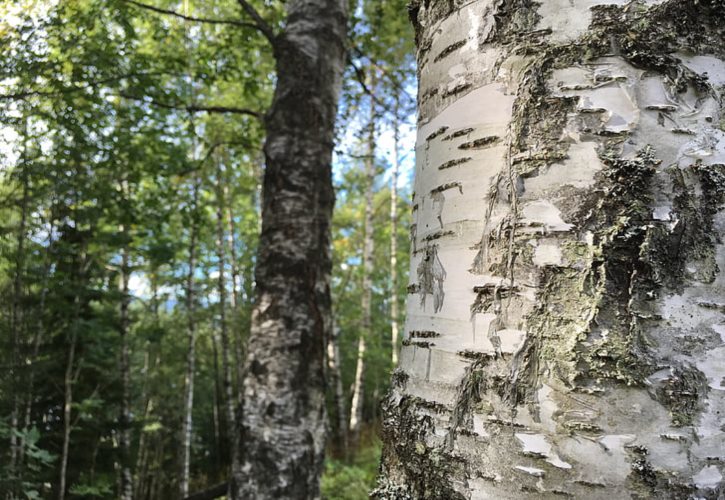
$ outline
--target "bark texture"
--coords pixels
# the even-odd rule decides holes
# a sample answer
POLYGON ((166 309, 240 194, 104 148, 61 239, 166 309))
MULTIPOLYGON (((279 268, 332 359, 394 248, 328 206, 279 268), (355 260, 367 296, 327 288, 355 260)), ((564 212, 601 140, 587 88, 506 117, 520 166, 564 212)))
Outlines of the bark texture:
POLYGON ((256 299, 245 367, 240 439, 241 465, 233 473, 232 494, 238 498, 319 498, 319 477, 322 469, 325 440, 325 352, 331 321, 329 277, 331 270, 330 229, 334 197, 331 172, 331 160, 337 104, 345 56, 347 0, 294 0, 287 3, 287 20, 284 30, 273 39, 277 70, 277 85, 271 108, 266 118, 267 140, 265 145, 266 167, 263 186, 262 227, 256 271, 256 299))
POLYGON ((384 403, 384 450, 377 498, 673 498, 722 498, 725 400, 724 249, 725 203, 725 4, 722 0, 686 1, 554 0, 416 0, 410 10, 417 36, 419 73, 419 118, 411 274, 404 344, 390 394, 384 403))

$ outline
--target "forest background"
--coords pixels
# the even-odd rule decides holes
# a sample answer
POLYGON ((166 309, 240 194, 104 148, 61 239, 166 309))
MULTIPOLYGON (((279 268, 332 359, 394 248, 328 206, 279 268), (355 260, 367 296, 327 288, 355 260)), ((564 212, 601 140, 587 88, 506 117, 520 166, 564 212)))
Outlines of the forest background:
MULTIPOLYGON (((170 498, 208 488, 226 480, 230 460, 228 408, 235 406, 252 309, 254 265, 260 218, 263 129, 261 118, 269 105, 275 81, 273 56, 263 37, 245 21, 237 1, 96 0, 18 1, 0 1, 0 368, 0 491, 8 498, 116 498, 125 472, 133 474, 134 498, 170 498)), ((328 347, 330 438, 322 487, 325 498, 367 498, 379 461, 378 402, 386 391, 395 356, 407 282, 410 185, 415 94, 413 42, 403 0, 359 0, 350 23, 349 56, 339 114, 334 171, 335 192, 333 289, 335 332, 328 347)), ((253 5, 277 26, 284 20, 284 2, 258 1, 253 5)))

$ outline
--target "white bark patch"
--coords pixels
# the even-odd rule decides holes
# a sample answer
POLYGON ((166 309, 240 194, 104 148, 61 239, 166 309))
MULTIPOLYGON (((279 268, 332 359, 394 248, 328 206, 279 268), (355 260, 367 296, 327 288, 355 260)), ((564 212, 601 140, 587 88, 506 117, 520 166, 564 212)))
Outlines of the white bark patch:
POLYGON ((670 220, 670 215, 672 207, 670 206, 659 206, 654 208, 652 217, 656 220, 665 221, 670 220))
POLYGON ((535 249, 533 260, 534 265, 541 267, 548 265, 561 265, 563 262, 562 252, 558 245, 549 243, 540 243, 535 249))
POLYGON ((676 56, 681 59, 684 65, 694 72, 702 75, 706 74, 710 83, 717 86, 725 85, 725 61, 713 56, 700 55, 694 56, 689 54, 677 53, 676 56))
POLYGON ((698 488, 709 489, 714 489, 718 487, 723 479, 722 475, 716 466, 712 465, 703 468, 693 477, 693 481, 698 488))
POLYGON ((441 127, 446 126, 452 131, 470 127, 497 126, 501 132, 505 132, 510 117, 515 96, 506 94, 502 85, 498 83, 492 83, 473 90, 466 95, 446 107, 432 119, 418 128, 417 145, 419 147, 425 144, 426 138, 441 127))
POLYGON ((697 368, 704 373, 707 378, 709 388, 721 391, 725 391, 725 347, 721 347, 714 349, 712 349, 705 354, 704 358, 696 363, 697 368))
POLYGON ((431 116, 440 111, 440 107, 459 97, 461 93, 466 92, 478 86, 485 81, 493 70, 500 51, 492 50, 487 53, 481 53, 479 47, 489 35, 494 25, 493 16, 488 15, 494 4, 494 0, 479 0, 462 7, 457 14, 448 17, 440 22, 437 28, 439 35, 435 37, 425 59, 419 61, 421 87, 420 112, 421 117, 431 116), (433 87, 425 87, 425 82, 432 82, 433 87))
POLYGON ((558 468, 567 469, 572 468, 571 464, 562 461, 559 457, 553 450, 551 443, 549 443, 544 435, 538 434, 515 433, 515 437, 520 441, 523 446, 523 452, 526 454, 540 455, 546 459, 546 461, 558 468))
POLYGON ((515 469, 526 473, 536 477, 543 477, 545 473, 545 471, 544 470, 532 467, 524 466, 516 466, 515 469))
POLYGON ((725 324, 713 324, 711 327, 714 331, 720 335, 721 342, 725 345, 725 324))
POLYGON ((568 232, 574 225, 566 223, 562 218, 560 210, 552 203, 546 200, 536 200, 525 205, 523 209, 523 219, 525 224, 538 223, 544 225, 548 232, 568 232))
MULTIPOLYGON (((539 5, 538 13, 541 17, 537 29, 552 29, 549 39, 555 42, 564 42, 572 40, 586 33, 591 22, 591 7, 599 5, 625 5, 630 0, 546 0, 539 5)), ((647 0, 643 3, 651 5, 660 3, 665 0, 647 0)))
POLYGON ((478 414, 473 414, 473 432, 479 436, 484 437, 490 437, 490 434, 486 431, 484 418, 478 414))

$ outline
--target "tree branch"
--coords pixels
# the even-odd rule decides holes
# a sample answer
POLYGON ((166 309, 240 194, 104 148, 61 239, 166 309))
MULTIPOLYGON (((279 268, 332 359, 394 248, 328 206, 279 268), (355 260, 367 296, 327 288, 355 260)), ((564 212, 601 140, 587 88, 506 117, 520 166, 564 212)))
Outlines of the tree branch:
POLYGON ((158 13, 173 16, 187 21, 211 24, 231 25, 259 30, 261 30, 256 23, 250 23, 241 21, 218 19, 204 18, 189 16, 172 10, 160 8, 158 7, 133 0, 121 0, 137 7, 158 13))
POLYGON ((238 114, 250 116, 257 118, 262 118, 263 113, 245 108, 222 106, 209 106, 194 104, 187 105, 185 104, 173 104, 151 99, 150 101, 147 96, 138 96, 126 93, 120 93, 119 96, 130 100, 139 101, 153 106, 168 109, 184 110, 190 113, 206 112, 213 113, 223 113, 238 114))
POLYGON ((264 35, 273 46, 276 45, 276 40, 277 38, 272 28, 252 5, 246 0, 237 0, 242 9, 252 20, 258 30, 264 34, 264 35))
POLYGON ((371 91, 365 82, 365 75, 362 69, 357 66, 354 62, 351 57, 348 56, 348 64, 353 68, 356 78, 361 86, 363 92, 369 96, 373 101, 387 112, 392 114, 392 110, 371 91))

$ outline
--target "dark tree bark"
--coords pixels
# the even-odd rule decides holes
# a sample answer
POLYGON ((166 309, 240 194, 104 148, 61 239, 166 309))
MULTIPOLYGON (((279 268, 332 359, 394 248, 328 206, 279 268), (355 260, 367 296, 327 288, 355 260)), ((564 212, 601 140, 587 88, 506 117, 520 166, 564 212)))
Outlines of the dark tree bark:
POLYGON ((242 463, 234 472, 231 493, 235 498, 318 498, 325 443, 325 347, 331 324, 329 276, 331 271, 330 231, 334 197, 331 172, 331 160, 337 104, 345 56, 347 0, 293 0, 288 3, 288 16, 284 32, 271 38, 277 65, 277 86, 271 108, 266 118, 267 140, 265 145, 266 167, 263 190, 262 228, 256 272, 256 299, 245 371, 240 440, 242 463))

